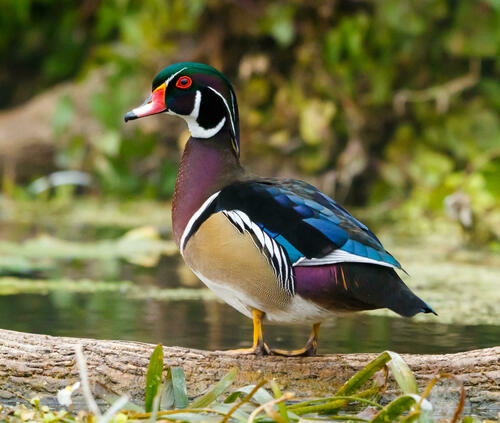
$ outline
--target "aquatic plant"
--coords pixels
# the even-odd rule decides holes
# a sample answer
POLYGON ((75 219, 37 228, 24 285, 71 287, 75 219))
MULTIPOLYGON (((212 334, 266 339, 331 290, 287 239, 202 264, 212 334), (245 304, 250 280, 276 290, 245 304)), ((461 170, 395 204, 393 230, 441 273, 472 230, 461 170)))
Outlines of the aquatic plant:
MULTIPOLYGON (((347 381, 333 396, 305 400, 296 398, 294 393, 281 391, 279 381, 262 379, 254 385, 231 388, 237 375, 237 368, 233 369, 203 395, 192 400, 188 396, 183 368, 164 366, 162 345, 158 345, 152 353, 146 376, 144 404, 137 404, 130 401, 126 395, 120 397, 104 387, 99 397, 111 406, 102 415, 91 393, 84 359, 81 349, 75 348, 83 393, 87 410, 74 411, 70 396, 81 387, 79 382, 58 392, 57 399, 65 406, 58 409, 43 405, 37 397, 13 408, 0 406, 0 421, 8 423, 35 422, 92 423, 160 422, 268 422, 287 423, 321 421, 325 422, 342 421, 379 423, 386 422, 432 422, 436 417, 428 397, 434 385, 442 379, 454 377, 446 374, 436 376, 420 394, 415 377, 407 365, 397 353, 385 351, 347 381), (388 402, 385 394, 389 380, 389 373, 395 380, 401 394, 388 402)), ((451 422, 458 422, 465 403, 465 391, 459 382, 455 381, 459 386, 459 399, 455 410, 450 410, 451 422)), ((462 423, 481 423, 477 418, 464 417, 462 423)))

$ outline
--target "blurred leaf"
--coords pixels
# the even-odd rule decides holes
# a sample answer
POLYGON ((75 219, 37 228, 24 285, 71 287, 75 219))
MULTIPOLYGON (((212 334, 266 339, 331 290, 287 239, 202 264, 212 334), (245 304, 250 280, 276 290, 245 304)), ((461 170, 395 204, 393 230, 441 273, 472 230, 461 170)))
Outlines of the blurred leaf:
POLYGON ((395 421, 404 413, 408 412, 415 405, 416 401, 412 396, 404 395, 397 398, 390 403, 381 410, 375 417, 370 420, 371 423, 386 423, 395 421))
MULTIPOLYGON (((269 402, 273 400, 272 396, 268 391, 263 388, 259 388, 254 394, 251 399, 261 405, 269 402)), ((235 395, 237 393, 242 393, 247 395, 251 393, 251 391, 257 386, 255 385, 249 385, 242 387, 241 387, 231 395, 235 395)))
POLYGON ((293 40, 295 33, 293 18, 294 10, 291 5, 284 5, 276 3, 270 3, 267 9, 267 15, 263 23, 265 30, 269 31, 279 44, 286 46, 290 44, 293 40))
POLYGON ((229 372, 212 388, 205 394, 193 402, 190 406, 190 408, 206 408, 211 404, 232 384, 237 373, 237 369, 235 368, 229 372))
POLYGON ((387 351, 391 359, 387 364, 393 375, 402 392, 407 395, 412 394, 418 394, 417 382, 413 373, 405 362, 400 355, 396 353, 391 351, 387 351))
POLYGON ((146 376, 145 401, 145 412, 153 412, 153 403, 155 398, 158 394, 162 382, 163 366, 163 348, 161 344, 158 344, 155 348, 150 358, 146 376))
POLYGON ((391 360, 391 356, 386 351, 372 361, 361 370, 354 375, 336 392, 335 396, 348 396, 353 394, 359 390, 374 374, 385 366, 387 362, 391 360))
POLYGON ((73 103, 70 97, 66 95, 62 96, 57 104, 53 117, 52 122, 53 129, 57 136, 61 135, 63 132, 69 125, 73 117, 74 112, 74 108, 73 103))
POLYGON ((97 149, 110 156, 117 156, 120 150, 120 146, 121 140, 120 136, 117 132, 113 131, 108 131, 96 140, 95 143, 97 149))
POLYGON ((177 409, 181 409, 186 408, 188 404, 187 391, 185 377, 183 369, 180 367, 169 367, 166 378, 166 390, 173 399, 173 406, 177 409))
POLYGON ((308 145, 316 145, 323 143, 331 137, 330 127, 330 123, 335 114, 336 110, 335 104, 331 102, 326 102, 315 99, 311 99, 304 103, 300 114, 300 133, 308 145))

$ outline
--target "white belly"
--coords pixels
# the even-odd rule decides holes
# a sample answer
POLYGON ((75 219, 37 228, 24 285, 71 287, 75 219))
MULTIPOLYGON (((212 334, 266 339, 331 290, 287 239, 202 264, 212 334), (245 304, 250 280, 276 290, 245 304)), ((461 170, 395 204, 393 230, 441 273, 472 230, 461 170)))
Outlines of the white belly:
POLYGON ((256 308, 265 313, 265 320, 280 323, 307 323, 309 324, 318 323, 333 317, 334 313, 307 300, 302 298, 297 294, 294 296, 284 309, 268 309, 265 303, 257 303, 237 289, 230 287, 226 284, 210 280, 198 272, 193 270, 197 277, 211 290, 228 304, 246 316, 252 318, 251 309, 256 308))

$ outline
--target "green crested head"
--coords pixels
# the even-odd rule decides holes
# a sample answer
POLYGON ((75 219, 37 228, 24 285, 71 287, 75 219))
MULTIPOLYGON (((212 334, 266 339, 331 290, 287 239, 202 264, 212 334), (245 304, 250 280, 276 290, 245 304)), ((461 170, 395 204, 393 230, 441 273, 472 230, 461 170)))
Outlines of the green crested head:
POLYGON ((225 76, 213 67, 199 63, 185 62, 171 65, 160 71, 153 80, 152 87, 152 95, 140 106, 127 113, 125 117, 125 121, 163 112, 183 118, 187 122, 192 138, 210 138, 226 129, 229 133, 235 153, 239 157, 239 128, 238 109, 233 88, 225 76))

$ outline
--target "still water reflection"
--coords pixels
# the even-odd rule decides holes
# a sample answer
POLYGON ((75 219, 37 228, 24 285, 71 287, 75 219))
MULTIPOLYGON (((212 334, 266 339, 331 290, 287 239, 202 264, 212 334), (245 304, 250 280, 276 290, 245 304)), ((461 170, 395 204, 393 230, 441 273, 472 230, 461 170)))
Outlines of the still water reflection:
MULTIPOLYGON (((14 294, 0 297, 0 328, 53 335, 131 340, 213 350, 248 346, 251 340, 252 325, 251 321, 223 303, 214 300, 160 301, 153 296, 147 299, 134 299, 121 292, 103 292, 88 294, 68 292, 62 283, 61 290, 44 294, 14 294)), ((423 353, 446 353, 500 345, 500 324, 471 326, 440 323, 439 317, 432 321, 420 322, 405 318, 354 314, 341 316, 323 325, 320 335, 320 353, 375 352, 388 349, 400 352, 423 353)), ((146 268, 118 259, 86 258, 71 257, 55 260, 42 260, 44 270, 34 273, 29 277, 56 281, 61 279, 109 281, 130 281, 141 288, 202 288, 202 284, 185 266, 179 256, 163 257, 156 266, 146 268)), ((0 240, 22 242, 43 233, 63 239, 85 242, 101 239, 116 239, 125 233, 125 229, 54 225, 43 227, 36 225, 0 224, 0 240)), ((265 339, 271 346, 291 349, 302 346, 311 330, 308 326, 291 326, 265 325, 265 339)))
MULTIPOLYGON (((130 340, 206 349, 226 349, 248 345, 251 340, 251 321, 228 306, 217 301, 177 301, 133 300, 116 293, 101 293, 88 295, 58 292, 47 295, 19 295, 0 297, 0 328, 54 335, 130 340)), ((440 353, 461 351, 497 345, 499 341, 500 327, 492 326, 464 326, 417 322, 407 319, 373 316, 357 314, 339 317, 323 326, 320 336, 320 353, 347 352, 371 352, 389 349, 399 352, 426 353, 440 353)), ((266 341, 275 347, 290 348, 302 346, 310 329, 306 326, 290 326, 266 325, 265 330, 266 341)))

